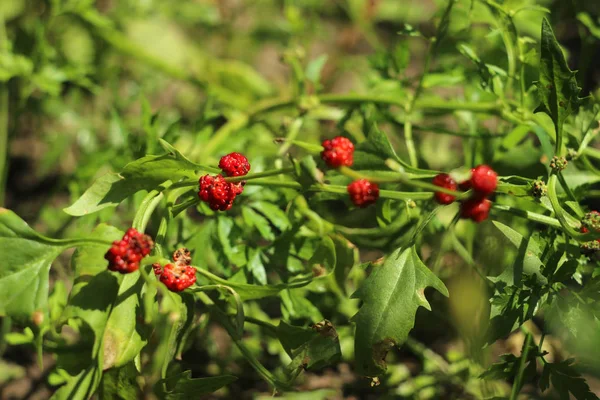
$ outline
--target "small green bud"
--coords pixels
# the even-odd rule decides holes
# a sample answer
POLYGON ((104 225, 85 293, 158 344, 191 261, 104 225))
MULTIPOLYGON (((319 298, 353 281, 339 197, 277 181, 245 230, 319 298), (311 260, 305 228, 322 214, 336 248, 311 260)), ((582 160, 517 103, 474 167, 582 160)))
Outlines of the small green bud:
POLYGON ((553 171, 554 172, 559 172, 563 170, 567 167, 568 162, 566 158, 564 157, 554 156, 551 161, 550 166, 550 167, 553 171))
POLYGON ((577 151, 578 150, 576 150, 572 148, 568 148, 567 151, 566 161, 571 161, 577 159, 579 155, 577 151))
POLYGON ((547 194, 547 189, 546 185, 544 181, 540 179, 533 181, 530 185, 530 191, 533 197, 537 198, 541 198, 547 194))
POLYGON ((582 223, 582 227, 586 228, 588 231, 596 232, 600 231, 600 213, 597 211, 592 211, 587 213, 584 217, 581 222, 582 223))

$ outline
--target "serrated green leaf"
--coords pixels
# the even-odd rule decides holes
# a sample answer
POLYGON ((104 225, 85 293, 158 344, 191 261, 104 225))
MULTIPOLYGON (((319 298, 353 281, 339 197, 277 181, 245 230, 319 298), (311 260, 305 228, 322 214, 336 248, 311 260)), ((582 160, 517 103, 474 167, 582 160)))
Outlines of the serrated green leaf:
MULTIPOLYGON (((580 373, 573 368, 572 364, 574 360, 572 358, 564 361, 556 363, 545 363, 543 374, 545 377, 549 376, 556 391, 559 393, 561 400, 567 400, 571 398, 569 394, 570 393, 578 400, 597 400, 598 396, 591 391, 590 388, 583 377, 581 377, 580 373)), ((542 390, 548 387, 546 378, 543 384, 542 390)))
POLYGON ((0 316, 9 316, 28 321, 36 310, 48 314, 48 275, 52 261, 69 246, 45 238, 34 231, 20 218, 14 212, 0 207, 0 254, 3 261, 0 267, 0 316))
MULTIPOLYGON (((542 104, 534 111, 539 112, 544 112, 550 116, 555 126, 557 138, 556 139, 557 143, 562 143, 563 125, 568 116, 575 112, 579 106, 580 102, 579 95, 581 89, 578 85, 575 76, 575 72, 570 70, 567 64, 565 57, 548 20, 544 18, 542 24, 541 36, 540 73, 539 81, 536 83, 542 104)), ((556 149, 560 152, 563 149, 556 149)))
POLYGON ((391 347, 403 344, 414 325, 415 314, 419 306, 431 309, 423 291, 428 287, 432 287, 448 297, 448 291, 444 284, 420 260, 414 248, 400 248, 387 257, 382 266, 375 267, 372 273, 363 284, 352 296, 363 301, 361 308, 352 320, 356 325, 355 354, 358 374, 374 377, 383 374, 386 370, 385 356, 391 347))
POLYGON ((191 375, 191 371, 185 371, 181 373, 164 379, 157 382, 154 387, 154 391, 160 399, 169 400, 185 400, 212 393, 217 390, 232 383, 237 380, 237 377, 229 375, 192 379, 191 375))

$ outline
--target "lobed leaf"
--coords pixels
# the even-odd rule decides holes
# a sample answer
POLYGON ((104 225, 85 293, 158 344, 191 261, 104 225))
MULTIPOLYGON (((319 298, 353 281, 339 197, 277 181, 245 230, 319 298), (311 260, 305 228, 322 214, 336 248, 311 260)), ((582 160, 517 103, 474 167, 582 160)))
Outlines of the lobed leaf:
POLYGON ((363 301, 361 308, 352 320, 356 325, 355 354, 358 374, 372 377, 382 375, 386 370, 385 358, 388 351, 394 346, 399 346, 405 342, 409 332, 413 328, 416 311, 419 306, 431 309, 423 291, 428 287, 433 287, 445 296, 449 295, 447 289, 441 280, 434 275, 420 260, 413 247, 404 249, 400 248, 390 255, 381 266, 375 267, 372 273, 363 284, 352 296, 363 301))

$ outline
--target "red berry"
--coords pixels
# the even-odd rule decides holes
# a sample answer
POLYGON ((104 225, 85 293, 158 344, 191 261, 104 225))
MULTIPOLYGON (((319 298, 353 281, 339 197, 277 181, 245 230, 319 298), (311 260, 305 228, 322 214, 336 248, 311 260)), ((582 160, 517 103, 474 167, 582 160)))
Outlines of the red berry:
MULTIPOLYGON (((437 186, 445 188, 451 190, 456 191, 458 186, 454 179, 450 175, 443 173, 434 176, 432 183, 437 186)), ((444 205, 451 204, 457 198, 454 196, 446 193, 440 192, 435 192, 434 196, 437 202, 444 205)))
POLYGON ((230 177, 241 176, 246 175, 249 171, 251 167, 246 157, 240 153, 237 152, 233 152, 229 154, 224 156, 220 159, 219 166, 223 171, 225 175, 230 177))
POLYGON ((494 192, 497 186, 497 173, 490 167, 486 165, 480 165, 472 170, 471 185, 473 190, 479 194, 486 196, 494 192))
POLYGON ((220 175, 213 176, 209 175, 205 175, 200 178, 199 183, 200 189, 198 193, 200 199, 208 203, 209 207, 213 210, 225 211, 230 209, 236 196, 243 192, 243 185, 240 183, 232 183, 228 182, 220 175))
POLYGON ((176 292, 180 292, 193 285, 196 281, 196 268, 188 265, 175 264, 169 263, 164 266, 160 272, 159 277, 160 281, 164 283, 170 291, 176 292))
POLYGON ((139 232, 133 228, 129 228, 121 240, 114 241, 112 246, 106 253, 104 257, 109 263, 108 268, 109 270, 122 273, 129 273, 139 269, 139 262, 152 251, 154 243, 150 237, 139 232))
POLYGON ((377 184, 369 181, 365 179, 360 179, 353 182, 347 186, 347 190, 350 196, 351 201, 355 206, 363 208, 375 203, 379 197, 379 188, 377 184))
POLYGON ((351 166, 353 162, 354 144, 349 139, 339 136, 330 140, 326 140, 321 143, 324 149, 321 153, 321 157, 330 168, 337 168, 343 166, 351 166))
POLYGON ((461 218, 469 218, 475 222, 479 223, 487 219, 492 203, 488 200, 484 198, 472 198, 467 200, 462 204, 461 211, 461 218))

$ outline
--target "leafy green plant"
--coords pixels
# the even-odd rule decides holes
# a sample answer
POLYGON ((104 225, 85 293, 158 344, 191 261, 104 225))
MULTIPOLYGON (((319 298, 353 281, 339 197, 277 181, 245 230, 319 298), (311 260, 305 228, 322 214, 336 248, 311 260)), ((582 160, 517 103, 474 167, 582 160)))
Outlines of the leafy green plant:
MULTIPOLYGON (((551 11, 533 2, 447 0, 435 14, 435 29, 430 36, 405 23, 393 45, 382 46, 370 22, 351 0, 344 11, 376 51, 362 67, 369 78, 361 92, 329 93, 323 79, 330 55, 309 58, 292 39, 282 57, 291 74, 291 84, 279 92, 247 64, 210 57, 184 41, 180 50, 193 61, 160 58, 160 49, 147 49, 118 26, 135 5, 123 1, 111 20, 90 1, 51 1, 46 10, 0 7, 0 137, 5 143, 13 107, 23 111, 41 104, 42 113, 62 115, 84 96, 102 102, 102 79, 122 85, 110 57, 136 61, 132 73, 142 80, 159 74, 185 83, 205 95, 201 108, 175 115, 152 106, 144 94, 128 100, 142 106, 134 122, 125 110, 130 104, 113 92, 106 122, 94 121, 48 152, 50 166, 73 141, 82 142, 80 164, 63 185, 72 201, 60 209, 50 204, 40 216, 42 229, 34 229, 12 210, 0 208, 0 315, 2 319, 0 354, 19 345, 35 350, 40 364, 51 353, 54 365, 47 378, 55 399, 159 397, 166 399, 193 398, 215 392, 225 396, 249 374, 262 390, 293 397, 304 377, 347 362, 356 378, 375 394, 421 398, 516 398, 523 393, 582 399, 597 398, 582 375, 597 375, 600 223, 593 209, 600 153, 595 147, 600 107, 594 95, 582 98, 580 77, 571 68, 546 16, 551 11), (450 332, 464 344, 462 350, 450 349, 441 355, 424 344, 429 334, 443 337, 450 332), (490 347, 513 337, 522 337, 517 350, 492 361, 490 347), (408 70, 413 39, 425 44, 418 74, 408 70), (424 368, 416 375, 407 371, 398 348, 417 356, 424 368), (549 337, 562 339, 568 359, 549 351, 549 337), (103 123, 109 134, 101 141, 81 133, 103 123), (72 37, 83 37, 81 47, 69 46, 72 37), (192 358, 200 355, 211 364, 198 366, 192 358), (220 348, 223 335, 234 350, 220 348), (32 28, 31 16, 43 17, 32 28)), ((277 37, 310 31, 299 16, 313 6, 285 4, 286 19, 277 37)), ((597 28, 589 14, 580 12, 577 19, 595 36, 597 28)), ((328 398, 330 391, 309 391, 310 398, 328 398)), ((326 5, 314 5, 314 11, 331 12, 326 5)), ((8 379, 23 372, 12 369, 8 379)), ((2 163, 0 182, 7 176, 2 163)), ((254 34, 268 35, 261 26, 254 34)))

